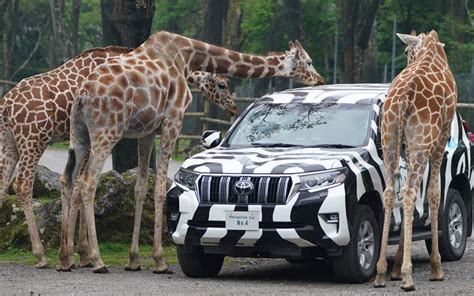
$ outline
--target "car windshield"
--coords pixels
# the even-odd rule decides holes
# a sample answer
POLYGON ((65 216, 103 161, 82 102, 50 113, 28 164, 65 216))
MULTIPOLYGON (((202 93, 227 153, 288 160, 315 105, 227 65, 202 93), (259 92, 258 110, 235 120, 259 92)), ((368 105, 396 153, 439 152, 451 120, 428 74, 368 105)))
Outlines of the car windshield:
POLYGON ((332 103, 308 104, 300 102, 282 103, 267 103, 263 102, 255 105, 244 117, 233 130, 227 141, 226 146, 235 147, 253 146, 258 147, 284 147, 301 146, 347 148, 361 146, 367 138, 370 118, 371 105, 359 104, 338 104, 332 103))

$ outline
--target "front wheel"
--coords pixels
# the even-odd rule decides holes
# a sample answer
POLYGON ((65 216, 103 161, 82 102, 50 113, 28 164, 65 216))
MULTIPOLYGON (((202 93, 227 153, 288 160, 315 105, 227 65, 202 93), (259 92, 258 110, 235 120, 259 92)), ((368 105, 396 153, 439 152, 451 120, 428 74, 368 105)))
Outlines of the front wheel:
MULTIPOLYGON (((438 227, 441 232, 439 236, 439 251, 443 261, 456 261, 461 259, 465 251, 467 239, 467 218, 465 206, 460 194, 457 190, 450 188, 448 191, 446 204, 442 213, 438 220, 440 225, 438 227)), ((425 241, 427 249, 431 254, 431 239, 425 241)))
POLYGON ((360 283, 369 281, 375 271, 376 264, 380 251, 380 234, 377 222, 373 211, 368 207, 364 205, 359 205, 355 217, 354 224, 350 232, 351 239, 348 245, 344 247, 342 255, 331 258, 333 266, 336 276, 339 281, 353 283, 360 283))
POLYGON ((181 268, 184 274, 189 277, 196 278, 204 278, 215 277, 220 271, 223 265, 224 258, 225 257, 221 255, 207 254, 203 252, 202 248, 197 247, 193 247, 186 249, 181 246, 177 246, 177 250, 178 260, 181 268))

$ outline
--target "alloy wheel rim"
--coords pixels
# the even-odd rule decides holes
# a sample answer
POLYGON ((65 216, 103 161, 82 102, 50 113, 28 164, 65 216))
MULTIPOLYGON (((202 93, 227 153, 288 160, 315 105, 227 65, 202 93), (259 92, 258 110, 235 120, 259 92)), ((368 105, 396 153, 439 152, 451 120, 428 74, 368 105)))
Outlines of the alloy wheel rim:
POLYGON ((359 227, 358 236, 358 242, 357 246, 359 263, 360 267, 366 270, 370 268, 374 259, 375 246, 374 237, 374 233, 373 228, 369 221, 363 221, 359 227))
POLYGON ((449 210, 448 221, 448 227, 449 239, 452 246, 456 249, 457 249, 461 246, 463 234, 463 225, 462 212, 458 204, 459 203, 453 203, 450 208, 449 210))

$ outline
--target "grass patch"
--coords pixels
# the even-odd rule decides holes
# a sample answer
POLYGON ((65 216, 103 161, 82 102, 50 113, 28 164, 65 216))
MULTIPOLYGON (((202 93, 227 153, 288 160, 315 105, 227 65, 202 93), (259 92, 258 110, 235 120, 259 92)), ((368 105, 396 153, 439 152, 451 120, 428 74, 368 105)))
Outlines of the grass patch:
MULTIPOLYGON (((122 244, 105 242, 99 245, 102 258, 107 266, 125 266, 128 260, 128 254, 129 244, 122 244)), ((4 251, 0 252, 0 262, 11 262, 29 265, 36 265, 36 259, 30 250, 15 248, 9 248, 4 251)), ((150 267, 154 267, 154 260, 152 259, 153 247, 150 245, 140 246, 140 262, 142 266, 150 267)), ((176 250, 175 246, 164 246, 165 256, 166 262, 169 264, 177 264, 178 260, 177 259, 176 250)), ((50 266, 54 267, 59 263, 58 250, 56 249, 51 249, 46 251, 46 256, 48 259, 50 266)), ((79 256, 76 252, 74 256, 76 264, 79 262, 79 256)))
POLYGON ((59 142, 48 145, 51 147, 62 149, 68 149, 69 147, 69 141, 65 141, 63 142, 59 142))

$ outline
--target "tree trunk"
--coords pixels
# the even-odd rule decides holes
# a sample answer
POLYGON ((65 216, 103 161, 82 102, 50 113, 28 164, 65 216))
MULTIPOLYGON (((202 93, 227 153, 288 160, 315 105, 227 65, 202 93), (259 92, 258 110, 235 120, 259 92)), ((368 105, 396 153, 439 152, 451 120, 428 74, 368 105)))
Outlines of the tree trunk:
POLYGON ((4 49, 4 56, 3 73, 3 77, 8 80, 10 79, 10 74, 12 73, 13 53, 15 46, 19 23, 19 8, 20 0, 13 0, 9 4, 7 0, 7 16, 6 14, 7 21, 5 25, 4 42, 3 41, 4 49))
MULTIPOLYGON (((221 46, 223 41, 223 34, 224 24, 226 16, 227 6, 227 0, 206 0, 204 3, 204 11, 203 26, 201 31, 199 35, 199 39, 205 42, 215 45, 221 46)), ((213 118, 217 118, 219 110, 215 104, 211 104, 209 111, 209 117, 213 118)), ((218 124, 214 123, 210 123, 208 128, 214 129, 218 129, 218 124)))
POLYGON ((242 4, 243 0, 234 0, 229 2, 229 7, 227 13, 227 20, 225 26, 225 38, 224 47, 237 51, 240 51, 241 47, 241 43, 242 35, 241 25, 243 18, 242 4))
POLYGON ((78 36, 79 24, 79 20, 81 5, 81 0, 73 0, 72 6, 71 19, 70 30, 69 51, 69 56, 74 56, 78 54, 78 36))
POLYGON ((52 29, 52 34, 50 46, 49 51, 49 65, 50 69, 55 68, 60 65, 64 63, 69 57, 68 56, 66 40, 65 34, 64 15, 65 0, 50 0, 51 19, 52 29))
MULTIPOLYGON (((138 1, 132 0, 101 0, 101 8, 104 45, 117 45, 135 48, 142 44, 150 35, 151 26, 155 8, 153 0, 142 0, 138 1)), ((122 139, 117 144, 112 151, 113 169, 120 172, 136 167, 138 162, 138 148, 136 139, 122 139)), ((154 148, 150 162, 150 167, 155 169, 155 150, 154 148)))
POLYGON ((369 44, 370 35, 379 4, 379 0, 341 0, 341 10, 342 26, 344 45, 344 65, 343 82, 348 83, 361 82, 362 70, 364 62, 365 54, 369 44))
POLYGON ((382 80, 378 76, 377 50, 376 27, 376 22, 374 21, 372 30, 370 36, 369 43, 368 47, 366 51, 364 63, 363 65, 362 82, 374 83, 375 82, 379 82, 382 80))

